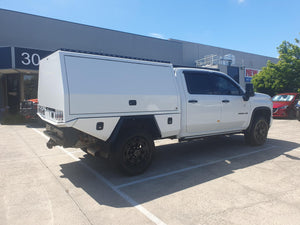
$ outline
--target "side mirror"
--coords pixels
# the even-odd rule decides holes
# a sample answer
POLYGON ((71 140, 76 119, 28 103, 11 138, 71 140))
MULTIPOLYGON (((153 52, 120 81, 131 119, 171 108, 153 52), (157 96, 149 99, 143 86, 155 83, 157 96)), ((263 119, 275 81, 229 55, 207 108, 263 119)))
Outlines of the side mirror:
POLYGON ((246 83, 246 91, 244 95, 243 94, 243 99, 244 101, 248 101, 250 97, 254 96, 254 91, 253 84, 251 83, 246 83))

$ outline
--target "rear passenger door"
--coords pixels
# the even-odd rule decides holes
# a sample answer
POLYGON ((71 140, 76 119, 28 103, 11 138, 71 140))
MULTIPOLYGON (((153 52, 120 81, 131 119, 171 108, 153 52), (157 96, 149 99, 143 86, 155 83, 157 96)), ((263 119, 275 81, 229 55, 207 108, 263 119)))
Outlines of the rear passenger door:
POLYGON ((221 117, 221 108, 222 106, 220 96, 214 95, 212 83, 213 81, 212 73, 205 71, 183 71, 186 84, 186 129, 187 133, 191 135, 215 133, 219 131, 220 129, 219 125, 221 117))

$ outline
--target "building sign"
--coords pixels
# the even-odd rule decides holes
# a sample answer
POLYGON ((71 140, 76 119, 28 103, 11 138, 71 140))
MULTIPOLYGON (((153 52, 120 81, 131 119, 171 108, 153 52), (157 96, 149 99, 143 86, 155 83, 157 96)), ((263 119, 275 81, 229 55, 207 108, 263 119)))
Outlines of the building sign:
POLYGON ((258 73, 260 70, 247 68, 245 70, 245 82, 250 83, 254 75, 258 73))
POLYGON ((48 51, 33 49, 23 48, 19 48, 15 47, 15 67, 18 69, 23 69, 38 70, 39 63, 41 59, 47 56, 53 52, 48 51))
POLYGON ((11 47, 1 47, 0 50, 0 69, 11 69, 12 67, 12 62, 11 51, 11 47))
POLYGON ((47 51, 34 49, 23 48, 13 47, 0 47, 0 70, 3 69, 19 69, 34 70, 38 70, 39 68, 39 63, 41 59, 51 54, 52 53, 51 51, 47 51))

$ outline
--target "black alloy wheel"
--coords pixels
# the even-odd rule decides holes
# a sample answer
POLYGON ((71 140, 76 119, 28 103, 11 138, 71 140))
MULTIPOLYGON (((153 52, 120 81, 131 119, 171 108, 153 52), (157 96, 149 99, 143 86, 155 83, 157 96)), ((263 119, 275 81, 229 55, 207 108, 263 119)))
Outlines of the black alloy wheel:
POLYGON ((264 117, 257 117, 259 118, 255 118, 253 122, 249 128, 244 132, 246 142, 251 145, 256 146, 263 145, 265 142, 267 138, 269 127, 269 125, 267 121, 264 117))
POLYGON ((255 139, 257 143, 262 144, 264 143, 267 137, 268 131, 268 125, 266 121, 264 120, 259 120, 256 124, 254 128, 254 139, 255 139))
POLYGON ((121 171, 129 175, 137 175, 143 173, 150 165, 152 161, 152 157, 154 149, 154 143, 152 137, 148 134, 141 131, 135 130, 137 131, 130 131, 127 133, 123 133, 118 139, 116 143, 116 151, 115 156, 116 162, 121 171))
POLYGON ((144 137, 140 136, 135 136, 128 140, 126 144, 124 145, 123 154, 123 160, 125 164, 129 167, 138 167, 142 166, 150 159, 151 155, 150 147, 148 142, 144 137))

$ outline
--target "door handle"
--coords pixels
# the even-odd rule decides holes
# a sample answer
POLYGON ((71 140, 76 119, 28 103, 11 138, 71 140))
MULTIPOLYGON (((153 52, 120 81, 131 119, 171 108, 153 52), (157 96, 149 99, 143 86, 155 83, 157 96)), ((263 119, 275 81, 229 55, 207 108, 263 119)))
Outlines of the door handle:
POLYGON ((227 100, 222 100, 223 103, 229 103, 231 101, 227 100))
POLYGON ((187 102, 192 103, 197 103, 199 101, 195 100, 190 100, 187 102))

